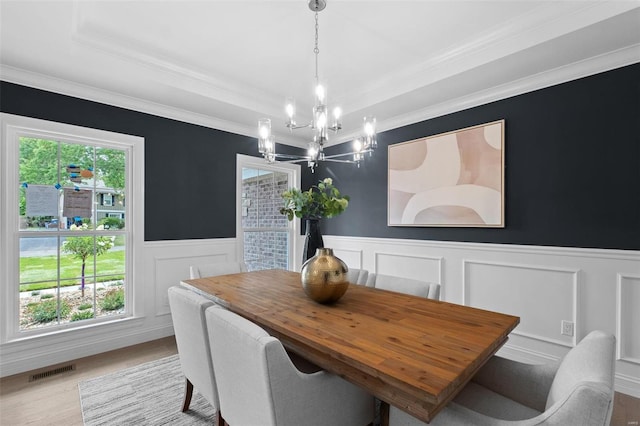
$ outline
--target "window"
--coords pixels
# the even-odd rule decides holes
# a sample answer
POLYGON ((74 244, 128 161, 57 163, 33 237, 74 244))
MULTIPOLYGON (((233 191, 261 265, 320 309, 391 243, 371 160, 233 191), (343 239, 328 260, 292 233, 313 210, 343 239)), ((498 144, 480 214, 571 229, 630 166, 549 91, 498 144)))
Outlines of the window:
POLYGON ((295 181, 299 179, 299 172, 300 166, 287 164, 268 164, 263 159, 238 155, 238 193, 237 197, 239 201, 238 212, 238 229, 237 234, 242 258, 250 271, 265 269, 294 269, 293 259, 292 255, 298 220, 290 223, 287 218, 278 212, 283 202, 280 194, 295 185, 295 181))
POLYGON ((142 164, 136 164, 142 157, 143 142, 141 138, 5 114, 2 114, 3 143, 1 160, 3 173, 0 183, 3 194, 2 217, 0 221, 2 232, 1 256, 3 307, 2 313, 5 327, 2 331, 2 342, 134 316, 136 308, 133 304, 134 258, 142 242, 133 238, 134 230, 142 227, 142 216, 132 222, 125 221, 123 217, 137 217, 129 212, 142 205, 141 191, 131 192, 135 180, 141 188, 142 164), (114 217, 100 210, 103 205, 112 206, 114 217), (114 205, 117 199, 128 199, 128 207, 114 205))

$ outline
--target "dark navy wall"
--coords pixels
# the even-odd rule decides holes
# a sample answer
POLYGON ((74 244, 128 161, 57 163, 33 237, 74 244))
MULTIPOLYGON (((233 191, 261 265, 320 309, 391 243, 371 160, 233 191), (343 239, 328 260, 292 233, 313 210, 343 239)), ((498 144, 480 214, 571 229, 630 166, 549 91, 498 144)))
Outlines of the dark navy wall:
POLYGON ((8 83, 3 81, 0 86, 0 108, 2 112, 144 137, 145 141, 145 241, 235 237, 235 185, 236 153, 258 156, 256 139, 183 122, 8 83))
MULTIPOLYGON (((350 165, 325 163, 312 175, 306 172, 302 181, 305 187, 324 177, 332 177, 341 191, 351 196, 350 206, 342 216, 322 221, 322 232, 328 235, 333 235, 539 245, 640 250, 640 63, 629 66, 462 111, 381 133, 377 152, 358 169, 350 165), (505 118, 506 181, 506 227, 502 229, 477 228, 387 227, 387 151, 389 145, 476 125, 505 118)), ((328 152, 345 148, 339 145, 328 152)))
MULTIPOLYGON (((301 186, 307 187, 319 179, 331 176, 342 191, 353 198, 344 215, 323 221, 323 233, 330 235, 355 236, 625 249, 640 250, 640 63, 622 68, 381 133, 378 151, 358 169, 350 165, 324 163, 313 175, 305 170, 301 186), (506 225, 505 229, 387 227, 387 147, 392 144, 484 123, 500 119, 506 119, 506 225)), ((145 137, 145 241, 235 237, 235 192, 235 153, 257 155, 256 139, 200 126, 8 83, 0 84, 0 111, 9 113, 145 137)))

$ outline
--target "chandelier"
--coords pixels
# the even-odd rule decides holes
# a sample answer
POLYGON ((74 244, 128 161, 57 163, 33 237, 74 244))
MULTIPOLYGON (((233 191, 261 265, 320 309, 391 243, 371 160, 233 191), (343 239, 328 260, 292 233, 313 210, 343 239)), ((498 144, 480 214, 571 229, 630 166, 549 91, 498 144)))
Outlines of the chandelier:
POLYGON ((298 129, 309 128, 313 130, 313 139, 308 145, 307 154, 302 156, 275 153, 275 139, 271 132, 271 120, 267 118, 261 118, 258 122, 258 150, 268 162, 281 161, 296 163, 306 161, 312 172, 320 161, 328 161, 357 164, 358 168, 366 153, 370 155, 377 148, 376 129, 376 119, 372 116, 364 117, 363 134, 353 141, 353 148, 351 152, 329 155, 325 155, 324 150, 325 144, 328 140, 329 131, 336 133, 342 129, 341 110, 338 106, 334 108, 330 118, 328 107, 326 103, 326 89, 320 82, 318 74, 318 56, 319 52, 318 43, 318 13, 326 7, 326 0, 309 0, 308 5, 310 10, 315 13, 315 45, 314 49, 315 59, 315 104, 312 110, 312 119, 310 123, 298 125, 296 121, 295 100, 288 97, 285 108, 286 114, 286 127, 292 132, 298 129))

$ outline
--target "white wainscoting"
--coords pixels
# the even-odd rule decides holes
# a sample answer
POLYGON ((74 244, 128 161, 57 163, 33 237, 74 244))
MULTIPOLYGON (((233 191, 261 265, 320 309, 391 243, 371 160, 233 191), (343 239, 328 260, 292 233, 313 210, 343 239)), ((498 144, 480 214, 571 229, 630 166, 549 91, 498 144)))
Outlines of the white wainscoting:
POLYGON ((155 315, 161 316, 170 314, 167 289, 190 277, 190 266, 217 262, 236 261, 236 244, 235 239, 213 240, 201 240, 179 241, 167 243, 160 243, 156 242, 148 244, 153 249, 153 266, 151 271, 154 277, 155 307, 155 315))
MULTIPOLYGON (((629 251, 407 240, 349 237, 323 236, 326 245, 351 267, 366 269, 372 272, 427 280, 440 283, 442 300, 475 306, 521 316, 521 323, 500 352, 504 356, 529 362, 538 363, 559 359, 572 346, 589 332, 598 329, 616 334, 618 340, 616 370, 616 390, 640 398, 640 251, 629 251), (574 321, 575 337, 561 335, 561 320, 574 321)), ((189 277, 189 265, 211 261, 238 260, 236 239, 208 239, 202 240, 163 241, 145 243, 143 264, 145 280, 142 284, 143 308, 136 318, 96 327, 10 343, 0 347, 0 373, 4 376, 71 360, 167 336, 173 333, 166 295, 167 288, 189 277)))
POLYGON ((619 360, 640 365, 640 339, 638 338, 640 334, 640 275, 622 274, 618 274, 617 297, 618 302, 617 309, 617 333, 620 338, 618 341, 618 351, 617 355, 619 360))
POLYGON ((167 296, 167 288, 189 278, 189 265, 218 261, 235 261, 237 250, 236 238, 231 239, 214 239, 148 242, 144 244, 143 259, 139 263, 142 267, 144 280, 133 284, 137 287, 136 295, 143 299, 142 303, 136 302, 136 310, 134 318, 79 329, 62 331, 54 334, 9 342, 0 346, 0 377, 7 376, 64 362, 172 335, 173 330, 167 296))
POLYGON ((489 310, 520 316, 520 323, 513 334, 573 348, 576 343, 576 329, 573 336, 558 335, 559 324, 563 321, 570 321, 577 325, 578 270, 556 268, 533 265, 502 262, 490 262, 471 260, 463 260, 463 304, 489 310), (530 309, 531 302, 540 302, 545 299, 545 309, 530 309), (544 296, 553 294, 553 297, 544 296))
POLYGON ((521 322, 499 353, 503 356, 533 363, 543 363, 558 359, 592 330, 599 329, 615 334, 617 339, 616 390, 640 398, 640 251, 633 251, 469 243, 330 236, 323 236, 325 247, 334 248, 334 254, 342 259, 351 267, 365 269, 371 272, 426 280, 440 283, 442 300, 520 316, 521 322), (574 336, 566 336, 561 333, 561 321, 569 321, 574 323, 574 336))

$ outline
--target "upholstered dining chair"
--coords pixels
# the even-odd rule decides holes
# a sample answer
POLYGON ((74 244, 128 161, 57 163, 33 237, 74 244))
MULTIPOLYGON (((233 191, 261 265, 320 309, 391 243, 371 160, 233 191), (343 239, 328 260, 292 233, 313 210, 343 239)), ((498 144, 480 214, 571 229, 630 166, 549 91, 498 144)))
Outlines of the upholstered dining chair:
POLYGON ((363 269, 359 269, 349 268, 347 274, 347 280, 351 283, 359 285, 366 285, 367 279, 369 274, 367 270, 363 269))
POLYGON ((247 265, 243 262, 214 262, 190 266, 190 279, 195 279, 205 277, 238 273, 243 272, 247 272, 247 265))
POLYGON ((222 419, 218 394, 210 349, 209 335, 206 329, 205 310, 215 305, 210 300, 192 291, 179 286, 173 286, 168 289, 168 294, 175 336, 181 368, 185 378, 185 390, 182 411, 188 410, 192 397, 194 386, 213 407, 217 413, 217 424, 222 425, 222 419))
POLYGON ((440 292, 440 284, 388 275, 370 273, 366 285, 370 287, 418 296, 436 300, 439 300, 440 292))
POLYGON ((211 347, 213 361, 224 418, 230 426, 255 425, 267 426, 332 425, 357 426, 372 423, 374 416, 373 398, 364 391, 339 377, 321 370, 308 375, 297 369, 288 356, 281 342, 256 324, 228 310, 208 308, 205 314, 210 335, 215 335, 216 344, 211 347))
MULTIPOLYGON (((533 425, 558 426, 607 426, 611 420, 614 390, 615 336, 601 331, 594 331, 589 334, 560 361, 552 364, 534 365, 521 363, 494 356, 451 403, 440 412, 429 425, 443 426, 474 425, 529 426, 533 425)), ((416 426, 425 424, 396 408, 391 406, 389 421, 390 426, 416 426)))

